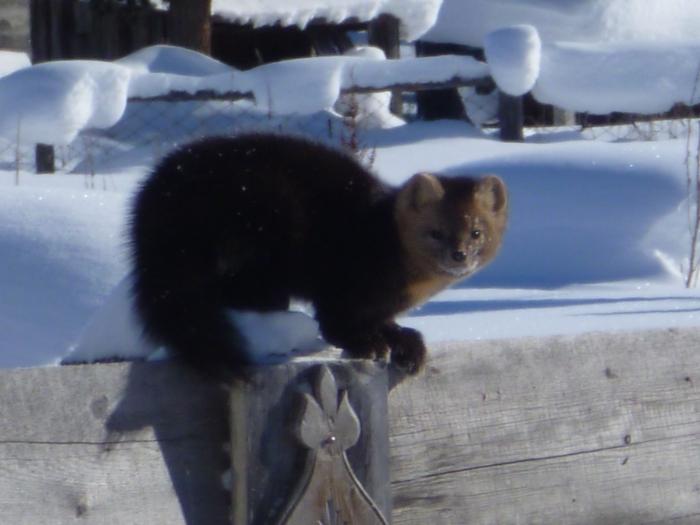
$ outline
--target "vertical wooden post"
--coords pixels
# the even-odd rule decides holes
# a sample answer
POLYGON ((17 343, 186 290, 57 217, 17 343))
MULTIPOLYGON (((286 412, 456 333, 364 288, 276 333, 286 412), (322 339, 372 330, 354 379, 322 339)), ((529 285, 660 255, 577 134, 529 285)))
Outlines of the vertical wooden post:
POLYGON ((48 38, 50 19, 50 14, 47 3, 37 0, 30 0, 30 31, 31 59, 33 63, 37 63, 45 61, 50 58, 50 52, 48 38))
MULTIPOLYGON (((384 52, 387 59, 396 59, 400 57, 400 24, 399 19, 391 15, 382 14, 370 22, 368 29, 368 43, 372 46, 380 47, 384 52)), ((402 101, 402 95, 400 91, 392 91, 392 97, 390 105, 390 109, 393 114, 400 116, 403 114, 402 101)))
POLYGON ((555 126, 572 126, 576 124, 576 113, 571 111, 570 111, 554 106, 552 108, 552 124, 555 126))
POLYGON ((511 142, 522 142, 524 139, 523 129, 524 125, 524 117, 522 97, 516 97, 500 92, 499 97, 499 107, 498 114, 501 140, 511 142))
MULTIPOLYGON (((456 119, 469 121, 461 96, 456 88, 441 89, 420 91, 415 92, 418 117, 422 120, 456 119)), ((416 41, 415 46, 416 57, 438 56, 449 54, 464 54, 465 46, 457 46, 449 44, 416 41)), ((479 58, 483 61, 483 56, 479 58)))
POLYGON ((41 144, 36 144, 35 155, 36 173, 39 174, 55 173, 55 154, 53 145, 41 144))
POLYGON ((387 368, 383 365, 364 361, 338 361, 326 362, 300 361, 281 365, 252 368, 248 380, 234 382, 231 389, 232 525, 335 523, 358 525, 381 525, 389 523, 391 508, 389 469, 388 420, 387 404, 388 388, 387 368))
POLYGON ((186 47, 209 55, 211 51, 211 0, 170 0, 167 23, 168 40, 171 44, 186 47))

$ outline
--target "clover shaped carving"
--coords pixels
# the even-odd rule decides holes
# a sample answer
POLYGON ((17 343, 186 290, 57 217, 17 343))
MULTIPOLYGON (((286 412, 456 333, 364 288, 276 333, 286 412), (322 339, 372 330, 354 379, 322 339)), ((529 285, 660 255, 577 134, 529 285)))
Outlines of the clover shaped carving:
POLYGON ((309 451, 307 465, 291 503, 279 523, 287 525, 384 525, 388 523, 356 477, 344 452, 358 441, 361 431, 360 422, 348 400, 347 391, 338 392, 335 378, 327 366, 321 364, 313 395, 303 393, 301 416, 296 432, 297 438, 309 451))
POLYGON ((303 400, 302 417, 297 430, 297 437, 306 447, 326 455, 337 456, 356 443, 360 435, 360 423, 348 400, 347 391, 342 391, 338 403, 338 391, 334 377, 326 365, 320 368, 319 379, 316 386, 316 399, 307 393, 303 394, 303 400))

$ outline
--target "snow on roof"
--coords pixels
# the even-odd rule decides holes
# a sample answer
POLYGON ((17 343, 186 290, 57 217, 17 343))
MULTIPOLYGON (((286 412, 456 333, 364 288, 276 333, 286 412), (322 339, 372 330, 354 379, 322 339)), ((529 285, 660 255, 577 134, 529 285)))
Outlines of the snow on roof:
MULTIPOLYGON (((400 28, 402 38, 409 41, 415 40, 425 33, 435 22, 442 0, 212 0, 212 14, 231 21, 244 24, 250 23, 256 27, 278 24, 285 26, 298 26, 303 28, 313 19, 323 19, 332 23, 338 23, 353 18, 366 22, 382 14, 388 14, 397 17, 401 23, 400 28)), ((154 4, 162 7, 163 2, 160 0, 154 4)))
POLYGON ((699 36, 697 29, 700 24, 700 3, 696 0, 444 0, 436 24, 421 38, 426 41, 458 43, 481 48, 485 35, 498 28, 518 24, 528 24, 536 27, 543 42, 562 41, 590 42, 661 41, 697 40, 699 36))

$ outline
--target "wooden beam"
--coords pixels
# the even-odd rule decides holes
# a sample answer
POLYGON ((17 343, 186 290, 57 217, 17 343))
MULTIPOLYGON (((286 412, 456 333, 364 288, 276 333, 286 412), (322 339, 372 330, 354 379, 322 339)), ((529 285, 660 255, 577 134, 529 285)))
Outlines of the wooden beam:
MULTIPOLYGON (((488 84, 489 79, 456 76, 444 81, 415 83, 409 82, 378 82, 374 85, 368 85, 356 84, 341 90, 341 94, 356 93, 370 93, 390 90, 413 91, 419 91, 464 86, 476 86, 488 84)), ((255 96, 252 91, 239 91, 217 92, 210 90, 200 90, 193 92, 175 90, 163 95, 148 97, 130 97, 129 102, 160 101, 175 102, 199 100, 254 100, 255 96)))
MULTIPOLYGON (((391 474, 394 525, 519 523, 691 525, 700 522, 700 439, 700 329, 691 329, 474 342, 459 342, 433 345, 426 372, 397 385, 389 395, 391 474)), ((220 481, 230 461, 223 444, 229 439, 227 391, 169 362, 55 367, 0 371, 0 505, 3 523, 30 525, 167 523, 171 525, 228 525, 229 494, 220 481)), ((364 401, 351 400, 352 407, 381 402, 369 397, 364 401)), ((298 415, 281 403, 276 414, 298 415)), ((292 388, 279 399, 292 399, 300 390, 292 388)), ((250 461, 263 462, 263 456, 249 455, 250 461)), ((376 405, 368 409, 382 418, 376 405)))
POLYGON ((226 393, 216 385, 208 384, 192 373, 171 364, 121 364, 70 366, 0 371, 0 505, 3 523, 18 525, 44 524, 59 525, 76 523, 122 525, 148 523, 228 525, 228 493, 220 480, 230 463, 223 445, 228 439, 226 393))
POLYGON ((533 523, 610 525, 700 523, 700 351, 700 329, 690 329, 460 343, 441 345, 433 351, 425 374, 395 388, 390 397, 392 471, 395 525, 431 523, 450 524, 533 523))

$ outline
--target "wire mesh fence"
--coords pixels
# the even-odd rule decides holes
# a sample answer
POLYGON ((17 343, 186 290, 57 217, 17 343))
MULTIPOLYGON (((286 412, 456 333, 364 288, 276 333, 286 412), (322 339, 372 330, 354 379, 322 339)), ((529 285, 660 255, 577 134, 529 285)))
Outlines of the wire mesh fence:
MULTIPOLYGON (((391 93, 387 92, 372 93, 348 93, 343 95, 332 110, 308 114, 278 114, 247 99, 166 98, 130 100, 120 121, 109 129, 86 129, 69 144, 54 144, 55 167, 58 172, 92 174, 120 169, 131 164, 150 164, 179 145, 210 135, 232 135, 252 131, 271 131, 297 134, 342 146, 351 150, 367 161, 371 160, 373 144, 367 137, 369 130, 391 127, 416 118, 415 94, 406 91, 402 96, 403 118, 399 119, 390 110, 391 93)), ((540 127, 529 132, 543 139, 552 132, 573 131, 583 138, 606 141, 649 141, 686 137, 690 120, 694 115, 693 108, 678 108, 669 114, 650 116, 615 115, 591 118, 578 114, 577 124, 566 128, 540 127)), ((468 118, 477 126, 498 126, 498 92, 483 93, 474 87, 463 87, 458 90, 468 118)), ((35 170, 35 144, 23 139, 19 128, 16 136, 0 138, 0 169, 18 172, 35 170)))
MULTIPOLYGON (((148 159, 152 162, 179 145, 210 135, 235 135, 243 132, 264 131, 292 133, 340 145, 358 151, 370 146, 364 143, 362 136, 364 130, 395 125, 402 122, 388 111, 388 94, 371 94, 345 95, 336 105, 335 111, 326 111, 310 114, 277 115, 246 100, 195 99, 191 100, 153 100, 143 99, 129 101, 123 116, 115 125, 107 129, 91 129, 83 131, 69 144, 54 144, 56 170, 60 172, 92 173, 117 169, 137 160, 148 159)), ((0 170, 35 171, 35 144, 24 141, 19 133, 15 139, 0 139, 0 170)))

